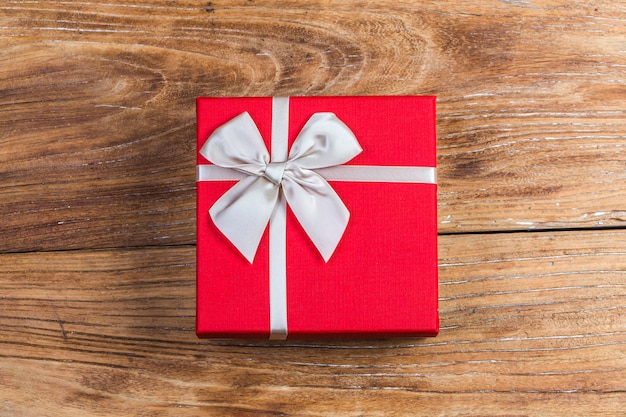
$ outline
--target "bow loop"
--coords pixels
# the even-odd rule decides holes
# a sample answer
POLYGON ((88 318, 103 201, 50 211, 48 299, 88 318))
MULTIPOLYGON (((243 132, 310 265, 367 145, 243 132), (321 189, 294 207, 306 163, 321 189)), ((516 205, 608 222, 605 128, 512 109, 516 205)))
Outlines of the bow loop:
POLYGON ((287 161, 270 162, 269 154, 257 127, 249 114, 245 112, 234 118, 214 131, 200 151, 202 155, 215 165, 240 171, 251 175, 241 180, 219 198, 209 211, 214 223, 248 260, 252 263, 262 236, 278 201, 281 187, 286 200, 302 227, 320 252, 324 260, 328 261, 340 241, 349 220, 349 212, 337 194, 324 178, 313 170, 344 164, 362 151, 357 139, 347 126, 332 113, 315 113, 305 125, 293 144, 287 161))
POLYGON ((315 113, 307 122, 297 137, 289 154, 289 162, 294 163, 303 168, 313 169, 324 168, 344 164, 360 153, 362 149, 352 131, 333 113, 323 112, 325 113, 315 113))
POLYGON ((232 119, 215 130, 200 150, 200 154, 213 164, 226 168, 231 168, 246 173, 256 175, 262 175, 265 167, 270 162, 270 157, 259 130, 248 112, 244 112, 232 119))

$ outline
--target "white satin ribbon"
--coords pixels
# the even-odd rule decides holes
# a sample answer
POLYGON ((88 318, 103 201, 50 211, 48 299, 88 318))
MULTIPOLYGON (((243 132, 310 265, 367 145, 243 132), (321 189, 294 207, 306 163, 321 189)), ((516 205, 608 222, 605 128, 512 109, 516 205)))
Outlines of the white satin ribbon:
MULTIPOLYGON (((343 165, 339 166, 315 170, 318 174, 328 181, 359 182, 420 183, 431 184, 436 184, 436 168, 432 167, 408 166, 378 166, 356 165, 343 165)), ((197 181, 239 181, 248 175, 233 170, 224 168, 214 165, 198 165, 196 168, 197 181)))
POLYGON ((209 210, 213 222, 246 258, 252 264, 262 236, 269 221, 270 261, 270 339, 287 339, 286 263, 286 204, 290 205, 294 214, 324 259, 328 261, 340 241, 349 220, 349 211, 327 181, 428 183, 436 183, 436 167, 370 166, 343 165, 362 151, 357 139, 347 126, 332 113, 315 113, 300 131, 288 155, 289 98, 274 98, 272 105, 272 142, 271 159, 258 129, 249 114, 245 112, 216 129, 199 152, 214 165, 198 165, 197 170, 197 181, 217 181, 238 180, 209 210))
MULTIPOLYGON (((269 277, 270 329, 269 340, 286 340, 288 335, 287 281, 287 268, 286 219, 286 202, 283 193, 279 193, 279 200, 270 219, 269 232, 269 277)), ((273 98, 272 102, 271 159, 277 161, 285 161, 288 157, 289 98, 273 98)))
POLYGON ((262 236, 279 199, 280 190, 301 225, 326 261, 331 257, 345 230, 349 217, 349 212, 339 197, 325 179, 313 170, 344 164, 362 151, 353 133, 332 113, 316 113, 307 122, 293 144, 287 160, 271 160, 257 127, 248 113, 244 112, 219 128, 210 136, 199 152, 208 160, 217 166, 236 170, 246 175, 220 198, 211 208, 209 212, 213 221, 218 228, 252 264, 262 236))

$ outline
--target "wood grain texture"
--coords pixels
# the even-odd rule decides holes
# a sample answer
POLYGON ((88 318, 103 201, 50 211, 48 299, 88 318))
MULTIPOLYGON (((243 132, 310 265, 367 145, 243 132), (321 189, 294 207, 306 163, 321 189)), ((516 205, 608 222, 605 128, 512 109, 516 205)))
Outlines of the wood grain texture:
POLYGON ((0 210, 3 221, 2 251, 49 250, 194 243, 194 98, 200 95, 437 94, 441 233, 538 229, 620 227, 626 218, 626 196, 622 185, 626 179, 626 82, 626 5, 622 2, 581 3, 552 1, 520 2, 486 1, 474 6, 451 2, 343 2, 215 1, 114 1, 35 2, 6 1, 0 7, 0 176, 3 193, 0 210))
POLYGON ((116 0, 4 1, 0 4, 0 416, 203 416, 207 415, 372 416, 621 416, 626 402, 626 94, 626 5, 625 1, 487 0, 480 2, 440 1, 116 0), (288 343, 197 340, 193 334, 195 306, 195 96, 334 95, 429 94, 438 95, 438 129, 441 335, 434 339, 288 343))
POLYGON ((404 415, 513 415, 517 416, 620 415, 626 400, 626 279, 626 231, 575 232, 442 236, 440 246, 442 335, 434 339, 339 342, 286 342, 200 341, 194 337, 194 247, 9 254, 0 255, 0 394, 2 415, 40 415, 45 406, 48 416, 91 415, 309 415, 313 416, 404 415))

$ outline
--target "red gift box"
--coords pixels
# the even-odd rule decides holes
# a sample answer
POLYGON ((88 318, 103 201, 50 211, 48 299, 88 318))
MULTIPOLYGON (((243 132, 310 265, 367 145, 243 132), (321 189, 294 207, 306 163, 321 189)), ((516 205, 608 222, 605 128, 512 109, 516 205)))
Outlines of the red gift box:
POLYGON ((198 179, 197 189, 197 336, 202 337, 259 338, 362 338, 436 336, 439 328, 437 301, 437 232, 435 168, 436 162, 435 97, 292 97, 288 99, 258 98, 197 98, 198 179), (216 168, 233 172, 232 178, 228 175, 203 174, 203 168, 215 168, 199 151, 220 128, 247 112, 266 147, 274 155, 272 135, 277 136, 277 125, 284 124, 285 139, 290 147, 315 113, 333 113, 355 136, 362 149, 360 153, 337 168, 357 172, 356 176, 339 177, 322 169, 315 171, 326 179, 351 214, 347 226, 334 252, 326 262, 292 209, 287 206, 284 229, 270 236, 274 216, 263 234, 251 263, 209 216, 210 208, 241 179, 249 174, 226 168, 216 168), (277 318, 284 323, 285 329, 273 328, 277 318), (277 279, 285 288, 274 288, 277 279), (409 172, 408 179, 396 172, 409 172))

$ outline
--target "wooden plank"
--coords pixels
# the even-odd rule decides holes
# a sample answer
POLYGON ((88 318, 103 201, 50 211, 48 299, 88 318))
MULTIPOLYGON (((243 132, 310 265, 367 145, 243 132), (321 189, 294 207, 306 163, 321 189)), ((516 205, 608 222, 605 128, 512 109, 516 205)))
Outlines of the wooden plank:
POLYGON ((545 1, 529 2, 484 1, 479 3, 390 1, 378 5, 354 0, 341 2, 230 1, 226 2, 89 0, 56 2, 4 1, 0 7, 0 242, 1 252, 185 244, 194 244, 194 98, 199 95, 394 94, 436 94, 439 98, 440 229, 442 233, 561 228, 620 227, 626 218, 626 171, 625 8, 620 2, 545 1))
POLYGON ((442 333, 435 339, 356 341, 262 342, 246 341, 200 341, 194 337, 194 246, 8 254, 0 254, 0 411, 6 416, 199 415, 307 415, 311 416, 406 415, 521 416, 620 415, 626 402, 626 279, 626 231, 582 231, 441 236, 440 248, 440 304, 442 333))

